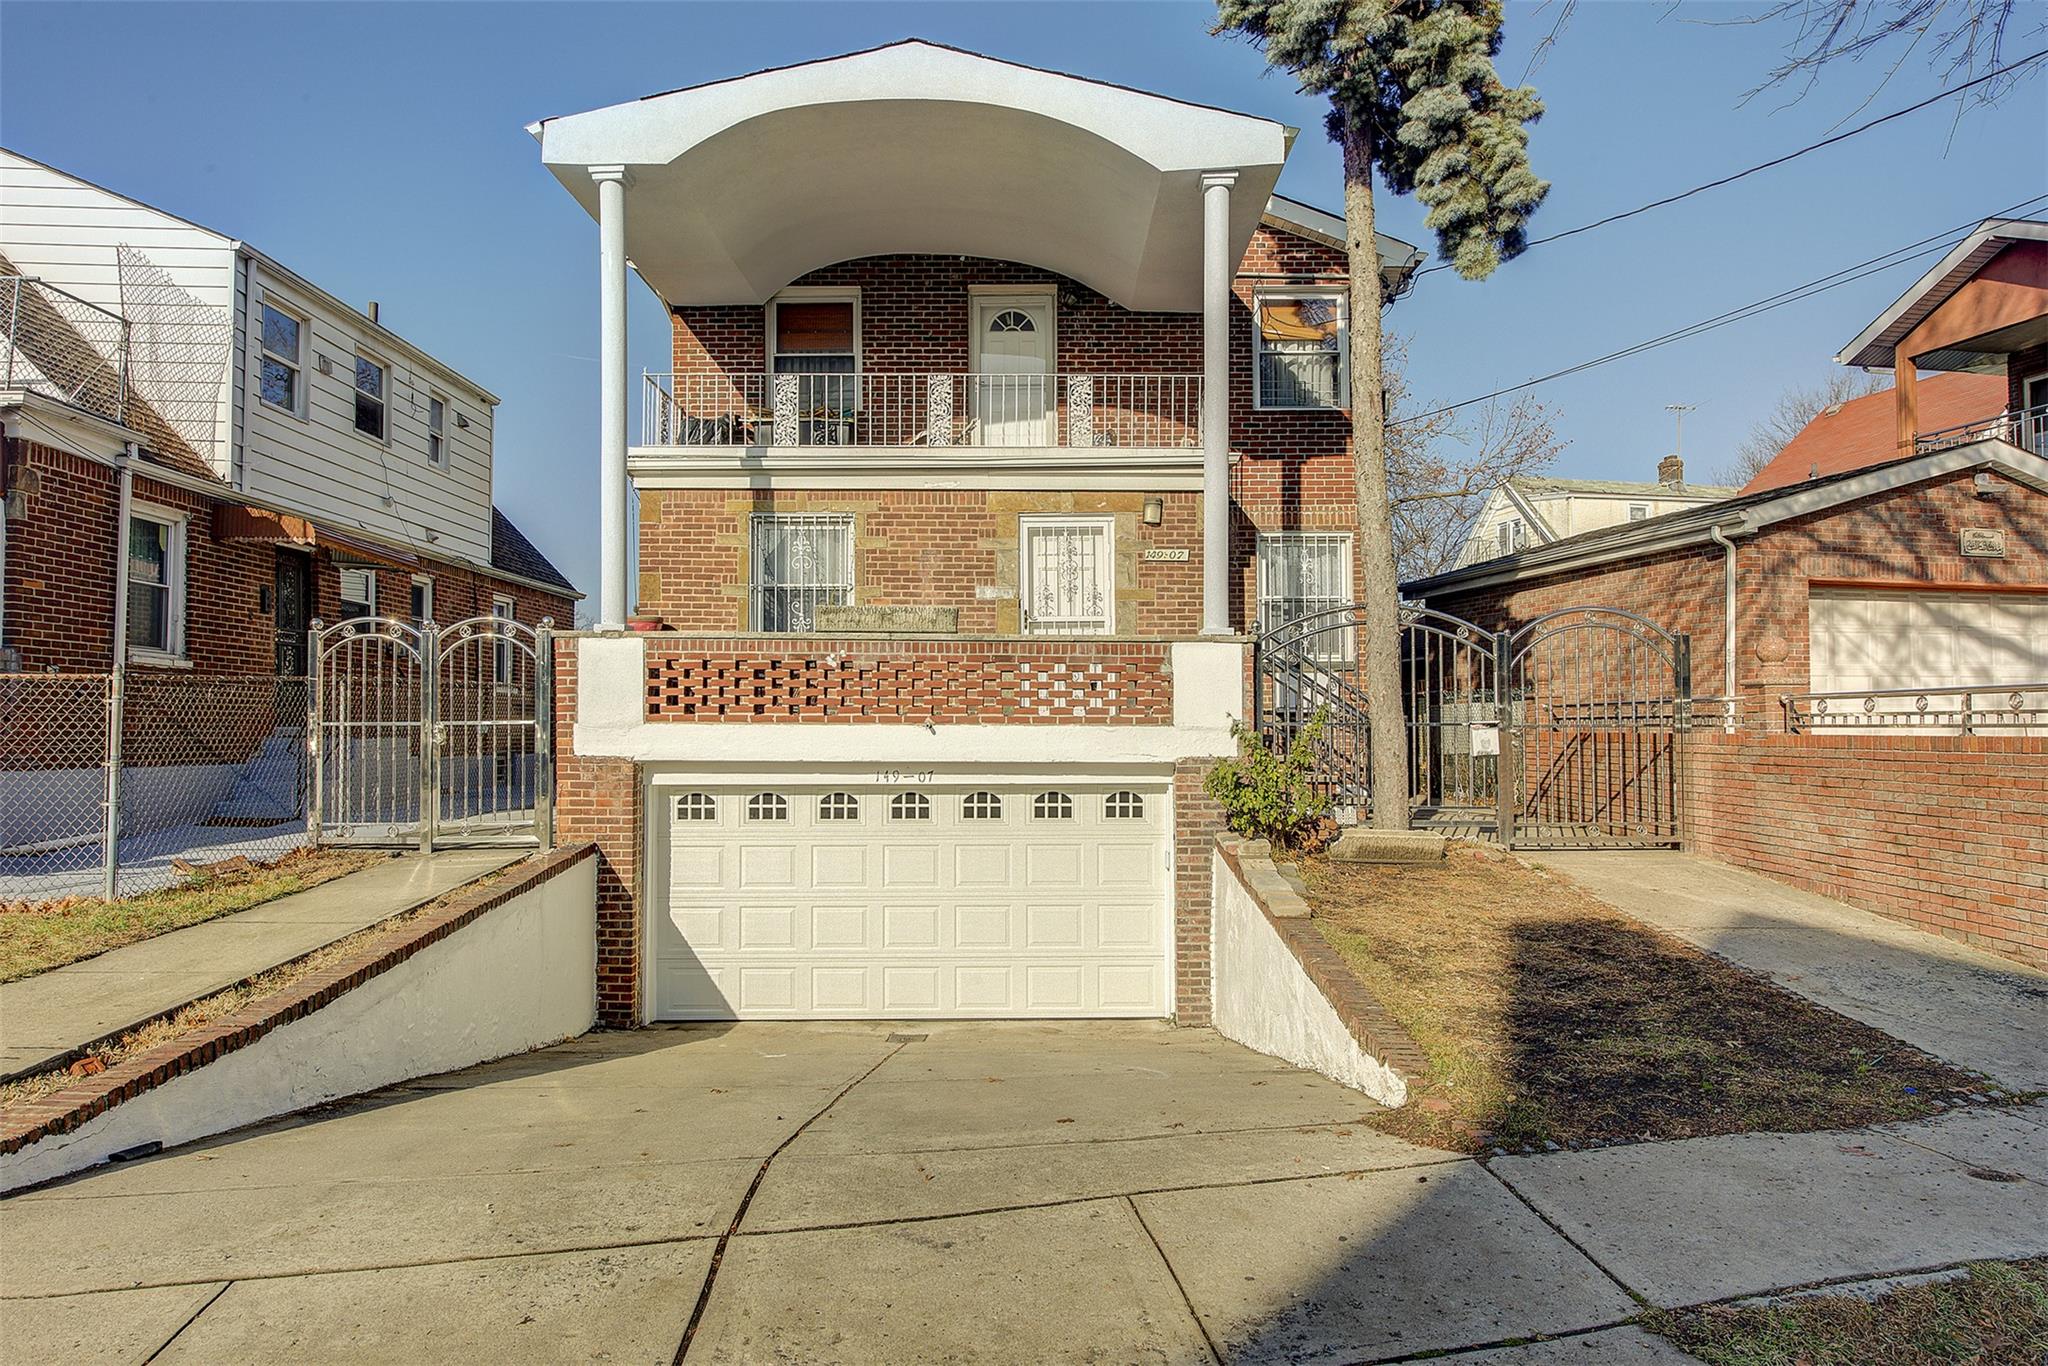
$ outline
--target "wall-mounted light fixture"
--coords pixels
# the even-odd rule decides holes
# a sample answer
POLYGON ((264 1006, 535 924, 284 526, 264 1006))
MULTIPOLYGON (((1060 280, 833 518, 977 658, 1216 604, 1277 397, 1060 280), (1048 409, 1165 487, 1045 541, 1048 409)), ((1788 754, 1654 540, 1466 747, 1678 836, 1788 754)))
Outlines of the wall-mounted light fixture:
POLYGON ((1164 503, 1162 497, 1152 496, 1145 499, 1142 506, 1141 520, 1144 525, 1157 527, 1163 523, 1164 503))
POLYGON ((1986 471, 1979 471, 1973 477, 1973 494, 1980 499, 1995 499, 2001 496, 2002 489, 1996 476, 1986 471))

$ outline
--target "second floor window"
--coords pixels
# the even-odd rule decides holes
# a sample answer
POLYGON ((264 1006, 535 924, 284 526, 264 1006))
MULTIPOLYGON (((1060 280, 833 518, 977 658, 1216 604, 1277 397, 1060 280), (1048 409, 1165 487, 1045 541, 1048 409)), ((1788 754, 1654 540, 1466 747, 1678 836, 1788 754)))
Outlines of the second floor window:
POLYGON ((751 526, 751 629, 762 632, 813 632, 819 604, 850 604, 853 590, 853 517, 849 514, 804 515, 754 514, 751 526))
POLYGON ((1347 343, 1344 296, 1333 291, 1301 295, 1262 294, 1257 296, 1254 341, 1256 406, 1266 409, 1334 409, 1348 407, 1347 343))
POLYGON ((355 361, 355 397, 354 426, 357 431, 380 441, 385 439, 387 432, 387 411, 386 402, 387 372, 384 366, 366 357, 356 356, 355 361))
POLYGON ((446 406, 444 400, 437 396, 430 396, 428 400, 427 423, 427 451, 429 462, 439 467, 445 465, 447 460, 447 451, 445 442, 446 406))
POLYGON ((778 375, 797 375, 796 412, 810 426, 805 444, 838 444, 845 434, 835 425, 849 422, 854 414, 857 382, 850 377, 858 370, 855 299, 850 297, 838 299, 778 299, 771 310, 771 369, 778 375))
POLYGON ((295 415, 300 414, 301 376, 301 319, 265 303, 261 310, 261 352, 259 393, 264 402, 295 415))

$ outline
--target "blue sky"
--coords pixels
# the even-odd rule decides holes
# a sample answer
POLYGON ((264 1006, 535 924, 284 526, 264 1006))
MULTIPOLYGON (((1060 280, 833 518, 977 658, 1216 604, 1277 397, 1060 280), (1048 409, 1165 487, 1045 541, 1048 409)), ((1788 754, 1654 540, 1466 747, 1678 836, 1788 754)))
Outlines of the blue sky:
MULTIPOLYGON (((1326 208, 1341 206, 1338 157, 1321 133, 1321 109, 1244 44, 1207 36, 1212 9, 1202 4, 758 4, 76 5, 10 2, 0 9, 0 143, 248 241, 350 301, 381 300, 385 322, 499 393, 497 500, 587 592, 595 586, 596 227, 541 168, 524 123, 682 85, 916 36, 1288 121, 1304 129, 1280 189, 1326 208)), ((2048 82, 2039 63, 1996 115, 1936 108, 1682 205, 1529 253, 1480 285, 1433 273, 1390 316, 1412 340, 1411 377, 1418 397, 1453 402, 1649 337, 2048 191, 2048 82)), ((1532 136, 1535 168, 1555 185, 1531 232, 1554 232, 1768 158, 1940 89, 1936 75, 1912 65, 1853 118, 1882 72, 1873 64, 1836 70, 1805 100, 1740 99, 1775 59, 1783 30, 1731 23, 1758 4, 1584 3, 1533 77, 1549 109, 1532 136)), ((1685 452, 1696 475, 1714 466, 1787 385, 1826 377, 1834 353, 1926 266, 1922 261, 1686 342, 1543 387, 1569 443, 1558 473, 1647 478, 1671 441, 1670 403, 1690 403, 1685 452)), ((1518 79, 1556 10, 1510 3, 1502 73, 1518 79)), ((652 294, 635 289, 632 369, 666 369, 667 332, 652 294)), ((1381 194, 1381 228, 1428 246, 1417 205, 1381 194)))

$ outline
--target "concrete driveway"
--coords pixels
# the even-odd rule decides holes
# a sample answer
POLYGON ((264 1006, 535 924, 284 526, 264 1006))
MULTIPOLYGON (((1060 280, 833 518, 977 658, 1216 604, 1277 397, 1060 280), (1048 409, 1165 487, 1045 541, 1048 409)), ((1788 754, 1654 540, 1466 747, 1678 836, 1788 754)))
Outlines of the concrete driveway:
MULTIPOLYGON (((1091 1023, 1067 1025, 745 1025, 602 1034, 76 1179, 0 1203, 0 1340, 34 1344, 38 1360, 373 1360, 1034 1361, 1378 1360, 1613 1324, 1637 1310, 1616 1284, 1485 1167, 1386 1138, 1358 1125, 1372 1101, 1196 1029, 1091 1023)), ((1630 1328, 1577 1340, 1616 1361, 1672 1359, 1630 1328)))

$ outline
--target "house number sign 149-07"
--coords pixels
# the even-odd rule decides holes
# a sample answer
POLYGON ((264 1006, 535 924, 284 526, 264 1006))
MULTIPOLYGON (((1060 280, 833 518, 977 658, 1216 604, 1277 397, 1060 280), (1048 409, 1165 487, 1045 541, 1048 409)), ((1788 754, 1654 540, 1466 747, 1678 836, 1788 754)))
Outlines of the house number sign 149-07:
POLYGON ((1154 562, 1187 562, 1190 558, 1190 551, 1187 547, 1145 548, 1142 553, 1143 560, 1154 562))

